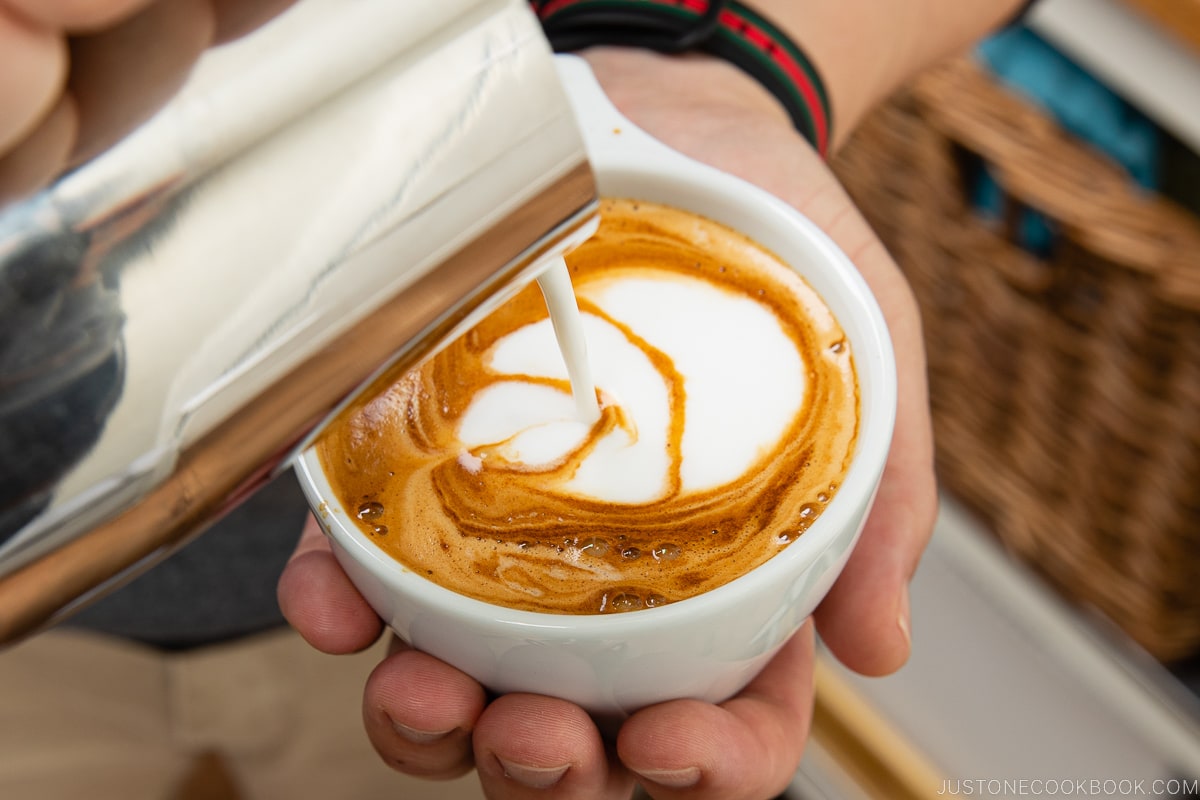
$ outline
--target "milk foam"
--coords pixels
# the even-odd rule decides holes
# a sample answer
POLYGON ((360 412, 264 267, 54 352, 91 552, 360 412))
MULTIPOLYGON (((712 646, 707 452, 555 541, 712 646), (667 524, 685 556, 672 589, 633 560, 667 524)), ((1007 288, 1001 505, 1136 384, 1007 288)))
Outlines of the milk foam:
POLYGON ((835 493, 853 454, 858 428, 858 394, 852 354, 844 333, 820 298, 795 272, 749 240, 710 221, 661 205, 605 200, 598 233, 568 258, 600 407, 599 419, 577 403, 543 298, 532 286, 353 414, 329 428, 317 447, 330 484, 346 509, 371 509, 355 521, 368 537, 407 567, 452 590, 490 602, 529 610, 586 614, 638 610, 684 599, 732 580, 767 560, 810 527, 835 493))
MULTIPOLYGON (((672 487, 667 442, 673 412, 669 381, 648 357, 645 347, 662 356, 683 384, 683 432, 679 487, 684 493, 711 489, 737 479, 780 442, 803 405, 805 365, 801 354, 771 309, 729 289, 636 262, 610 278, 580 284, 576 293, 603 313, 583 315, 592 373, 606 404, 620 406, 633 429, 616 428, 600 439, 558 490, 575 497, 619 503, 648 503, 665 497, 672 487)), ((586 442, 587 430, 576 414, 572 399, 545 385, 520 379, 541 378, 563 381, 567 373, 549 320, 521 327, 498 342, 487 364, 492 371, 516 379, 490 387, 473 401, 462 419, 458 436, 467 449, 493 443, 510 463, 542 468, 561 462, 586 442)))
MULTIPOLYGON (((645 503, 661 497, 669 490, 671 460, 667 445, 671 420, 669 388, 654 364, 621 330, 591 314, 584 314, 584 328, 593 375, 606 406, 619 408, 633 428, 616 428, 598 440, 569 479, 556 482, 567 494, 624 503, 645 503)), ((487 421, 520 414, 533 424, 509 426, 513 437, 500 449, 507 459, 529 465, 540 464, 520 451, 521 433, 540 424, 543 435, 556 437, 555 458, 539 462, 542 467, 567 457, 582 443, 575 438, 581 425, 572 414, 572 402, 569 395, 552 410, 550 402, 536 402, 544 386, 522 382, 497 384, 506 390, 503 397, 489 391, 478 396, 465 413, 459 435, 467 445, 472 440, 483 444, 475 434, 487 421), (503 408, 507 404, 523 407, 521 412, 503 408)), ((566 369, 556 344, 549 320, 523 327, 499 341, 486 363, 495 374, 564 379, 566 369)), ((510 431, 496 430, 501 436, 510 431)))

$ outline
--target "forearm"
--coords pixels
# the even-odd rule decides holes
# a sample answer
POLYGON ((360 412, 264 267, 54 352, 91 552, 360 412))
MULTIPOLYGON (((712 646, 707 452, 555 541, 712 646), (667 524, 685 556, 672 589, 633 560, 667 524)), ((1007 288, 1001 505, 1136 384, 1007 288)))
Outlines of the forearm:
POLYGON ((867 111, 915 74, 939 60, 960 51, 1011 17, 1022 7, 1022 0, 746 0, 748 4, 772 20, 800 45, 816 65, 826 85, 833 106, 835 145, 844 140, 867 111))
MULTIPOLYGON (((771 20, 803 49, 822 77, 833 111, 833 148, 845 141, 864 115, 917 72, 963 49, 1014 16, 1025 0, 745 0, 755 11, 771 20)), ((787 124, 787 111, 761 84, 730 62, 693 53, 680 57, 661 56, 643 48, 593 47, 585 53, 609 95, 621 109, 655 117, 678 110, 682 103, 693 110, 707 108, 716 115, 749 114, 787 124)))

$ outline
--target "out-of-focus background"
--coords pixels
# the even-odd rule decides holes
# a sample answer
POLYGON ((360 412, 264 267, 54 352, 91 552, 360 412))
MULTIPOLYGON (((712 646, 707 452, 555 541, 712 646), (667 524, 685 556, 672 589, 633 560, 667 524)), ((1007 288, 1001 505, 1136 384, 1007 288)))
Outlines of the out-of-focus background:
POLYGON ((995 35, 967 56, 924 75, 873 117, 837 161, 838 172, 913 284, 924 313, 943 505, 939 526, 913 588, 914 651, 911 662, 896 676, 873 680, 852 676, 826 658, 820 677, 815 736, 789 797, 1076 796, 1198 796, 1200 772, 1200 90, 1200 3, 1195 0, 1042 0, 1021 24, 995 35))

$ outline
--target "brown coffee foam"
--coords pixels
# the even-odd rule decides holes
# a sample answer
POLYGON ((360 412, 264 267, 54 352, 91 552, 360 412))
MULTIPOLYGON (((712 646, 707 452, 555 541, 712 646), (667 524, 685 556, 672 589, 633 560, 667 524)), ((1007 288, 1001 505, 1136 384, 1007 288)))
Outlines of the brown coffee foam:
MULTIPOLYGON (((710 220, 660 205, 626 200, 605 200, 598 233, 567 258, 575 287, 651 268, 707 280, 769 306, 796 345, 808 372, 801 412, 776 447, 763 453, 743 478, 713 489, 684 494, 679 480, 685 384, 667 356, 649 347, 617 321, 609 319, 646 352, 670 389, 672 420, 669 436, 672 465, 666 497, 653 503, 628 505, 557 495, 550 487, 564 483, 600 435, 618 425, 632 429, 619 407, 606 403, 587 445, 556 464, 541 468, 502 464, 492 456, 468 467, 461 462, 455 427, 477 392, 514 376, 492 373, 485 364, 492 345, 520 327, 547 318, 538 288, 530 287, 423 366, 411 372, 345 422, 327 432, 317 447, 333 491, 351 514, 366 502, 383 505, 383 511, 357 523, 378 545, 408 567, 457 592, 489 602, 527 610, 586 614, 672 602, 715 588, 764 563, 809 527, 830 499, 849 465, 857 434, 859 398, 852 354, 842 331, 821 299, 797 274, 754 242, 710 220)), ((567 381, 527 378, 569 392, 567 381)), ((605 315, 581 299, 583 312, 605 315)))

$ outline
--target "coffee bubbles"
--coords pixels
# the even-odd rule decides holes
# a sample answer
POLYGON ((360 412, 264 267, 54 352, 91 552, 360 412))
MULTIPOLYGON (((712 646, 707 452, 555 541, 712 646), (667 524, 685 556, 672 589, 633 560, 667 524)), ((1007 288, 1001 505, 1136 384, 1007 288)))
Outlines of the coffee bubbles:
POLYGON ((774 256, 733 231, 696 215, 654 204, 609 199, 602 206, 600 231, 566 259, 581 311, 600 408, 599 419, 581 417, 542 297, 531 287, 324 436, 318 449, 331 485, 378 545, 409 568, 455 591, 496 604, 528 610, 586 614, 635 611, 675 602, 731 581, 770 558, 815 523, 848 467, 858 431, 858 391, 851 350, 838 323, 814 291, 774 256))
POLYGON ((379 502, 365 502, 359 506, 356 514, 356 518, 365 522, 370 522, 380 519, 383 515, 385 509, 379 502))

